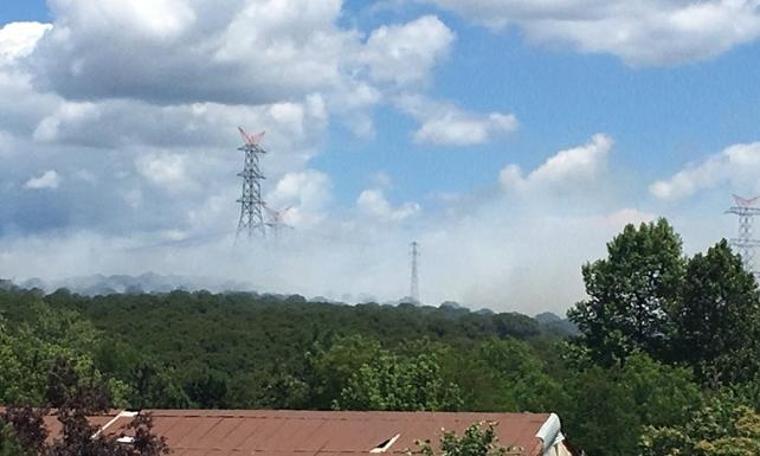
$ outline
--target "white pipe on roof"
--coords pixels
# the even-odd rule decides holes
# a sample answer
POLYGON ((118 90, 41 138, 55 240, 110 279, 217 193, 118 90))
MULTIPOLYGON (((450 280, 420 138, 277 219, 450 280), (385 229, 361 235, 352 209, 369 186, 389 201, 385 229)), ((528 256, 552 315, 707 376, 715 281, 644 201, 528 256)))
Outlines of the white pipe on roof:
MULTIPOLYGON (((564 440, 564 436, 561 431, 561 422, 557 414, 551 413, 549 417, 536 434, 536 437, 542 441, 543 456, 551 456, 550 450, 557 447, 564 440)), ((555 454, 559 454, 556 451, 555 454)))
POLYGON ((401 434, 399 433, 394 436, 390 439, 383 445, 370 450, 370 453, 384 453, 397 441, 401 434))
POLYGON ((121 411, 104 425, 97 430, 92 436, 91 438, 94 439, 98 437, 109 427, 115 423, 118 419, 123 417, 128 418, 132 418, 137 416, 138 412, 132 411, 128 411, 124 410, 121 411))

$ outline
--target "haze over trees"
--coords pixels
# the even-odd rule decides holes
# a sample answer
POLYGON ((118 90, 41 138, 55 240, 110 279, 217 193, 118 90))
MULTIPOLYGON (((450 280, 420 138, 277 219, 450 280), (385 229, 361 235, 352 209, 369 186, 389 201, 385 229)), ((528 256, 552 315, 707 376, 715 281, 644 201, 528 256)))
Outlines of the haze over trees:
POLYGON ((608 255, 581 268, 589 297, 573 306, 568 314, 581 333, 559 332, 567 324, 544 315, 537 320, 524 315, 476 313, 455 306, 427 307, 310 303, 298 296, 284 298, 243 293, 176 292, 85 297, 61 290, 51 294, 9 287, 0 291, 0 403, 45 407, 62 394, 46 374, 66 365, 78 385, 101 385, 112 406, 140 408, 265 408, 391 410, 557 411, 569 440, 592 455, 669 454, 725 455, 755 455, 760 444, 760 365, 760 300, 756 283, 724 240, 690 258, 684 254, 680 237, 664 219, 638 226, 629 225, 608 244, 608 255))

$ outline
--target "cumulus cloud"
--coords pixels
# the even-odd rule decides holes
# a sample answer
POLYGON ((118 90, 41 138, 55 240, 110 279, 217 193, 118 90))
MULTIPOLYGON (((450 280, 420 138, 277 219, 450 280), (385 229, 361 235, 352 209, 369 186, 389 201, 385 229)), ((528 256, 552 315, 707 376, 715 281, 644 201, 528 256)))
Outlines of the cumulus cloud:
POLYGON ((58 97, 51 95, 38 93, 32 86, 31 77, 25 70, 23 63, 25 57, 32 53, 37 43, 52 26, 33 22, 9 23, 0 28, 0 101, 3 107, 3 115, 0 119, 0 131, 4 130, 13 134, 19 133, 27 135, 34 128, 33 124, 41 116, 50 109, 55 109, 58 97))
POLYGON ((7 62, 26 56, 33 51, 36 43, 43 35, 47 31, 51 29, 53 25, 34 22, 13 22, 0 27, 0 63, 7 62))
POLYGON ((420 122, 420 126, 414 133, 414 142, 446 146, 465 146, 483 144, 499 136, 513 132, 518 126, 517 118, 512 114, 493 112, 485 114, 473 113, 462 110, 452 103, 437 102, 418 95, 406 95, 397 97, 396 102, 397 106, 420 122))
POLYGON ((728 183, 737 191, 760 191, 760 186, 757 177, 760 172, 760 142, 732 145, 715 155, 709 157, 700 163, 689 165, 669 178, 655 182, 649 186, 649 190, 656 198, 664 200, 677 200, 689 197, 702 190, 714 188, 728 183))
POLYGON ((357 39, 354 32, 343 30, 335 25, 342 3, 337 0, 306 3, 270 0, 261 2, 229 1, 222 7, 195 0, 170 0, 130 2, 115 0, 94 3, 82 0, 52 0, 50 5, 55 18, 53 28, 43 39, 32 57, 40 84, 72 99, 135 98, 158 102, 183 102, 212 101, 228 103, 266 103, 305 95, 313 91, 336 86, 341 83, 340 54, 357 39))
POLYGON ((26 181, 23 188, 35 190, 46 189, 57 189, 62 179, 55 170, 48 170, 41 175, 37 177, 33 177, 26 181))
POLYGON ((541 44, 564 44, 583 52, 612 54, 633 65, 671 65, 703 59, 718 55, 738 45, 756 40, 760 35, 760 10, 755 0, 710 0, 697 2, 676 0, 650 0, 633 2, 625 0, 573 0, 565 1, 543 0, 427 0, 443 8, 457 12, 474 21, 495 29, 502 29, 511 25, 519 27, 531 41, 541 44))
POLYGON ((392 222, 396 222, 404 220, 416 214, 420 211, 419 203, 409 202, 404 203, 397 207, 393 207, 390 202, 386 199, 384 192, 380 189, 368 189, 361 192, 356 202, 357 206, 361 213, 381 221, 392 222))
POLYGON ((500 171, 499 180, 502 188, 509 191, 560 190, 582 187, 594 182, 605 169, 608 155, 612 148, 614 142, 609 136, 602 134, 596 134, 586 144, 557 152, 538 167, 525 176, 519 166, 512 164, 506 166, 500 171))
POLYGON ((400 25, 381 26, 371 33, 359 58, 364 63, 369 66, 370 75, 373 80, 381 82, 390 82, 399 85, 422 82, 427 78, 435 64, 447 54, 451 45, 455 38, 455 34, 439 19, 435 16, 425 16, 408 23, 400 25))
POLYGON ((216 102, 226 104, 263 104, 301 98, 316 92, 343 94, 362 86, 361 74, 368 73, 373 82, 404 85, 426 80, 431 69, 447 52, 454 35, 436 16, 425 16, 405 24, 383 25, 371 32, 365 42, 360 31, 338 25, 343 5, 341 0, 310 2, 273 0, 255 1, 233 0, 220 6, 197 0, 171 0, 128 2, 113 0, 93 3, 85 0, 54 0, 49 2, 55 18, 52 29, 43 38, 31 57, 37 83, 70 99, 132 98, 158 103, 216 102))
POLYGON ((285 223, 298 227, 309 227, 321 222, 325 216, 325 211, 332 198, 332 181, 325 173, 312 169, 308 169, 298 172, 291 172, 286 174, 278 181, 273 190, 266 195, 267 204, 271 211, 276 211, 282 214, 285 223))
POLYGON ((147 154, 139 157, 136 161, 136 168, 140 174, 154 184, 162 187, 169 191, 174 192, 192 184, 189 180, 186 169, 186 157, 181 155, 168 153, 160 154, 147 154))

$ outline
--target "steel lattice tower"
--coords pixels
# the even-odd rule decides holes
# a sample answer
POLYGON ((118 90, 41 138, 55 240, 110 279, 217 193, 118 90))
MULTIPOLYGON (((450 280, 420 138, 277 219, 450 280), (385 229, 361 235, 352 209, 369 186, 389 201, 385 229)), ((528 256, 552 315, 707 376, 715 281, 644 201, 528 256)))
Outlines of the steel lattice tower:
POLYGON ((259 168, 259 157, 267 152, 258 144, 264 132, 254 135, 250 135, 243 129, 239 127, 240 133, 244 140, 244 144, 237 149, 245 153, 244 166, 243 170, 237 175, 243 178, 242 187, 242 196, 237 200, 241 205, 241 209, 236 238, 237 240, 243 232, 250 240, 255 234, 264 237, 266 227, 263 213, 265 204, 261 196, 261 181, 265 178, 259 168))
POLYGON ((293 230, 293 226, 289 225, 285 222, 285 215, 292 209, 292 205, 280 210, 274 210, 265 204, 264 207, 269 216, 269 221, 265 223, 265 226, 270 229, 274 236, 275 240, 279 239, 282 229, 285 228, 293 230))
POLYGON ((760 246, 760 240, 753 239, 753 221, 755 216, 760 214, 760 208, 756 204, 760 197, 756 197, 749 199, 733 195, 735 204, 728 209, 726 213, 734 214, 738 216, 739 221, 738 232, 738 236, 730 241, 732 246, 736 249, 741 256, 746 270, 752 272, 757 278, 760 274, 754 269, 754 256, 756 247, 760 246))
POLYGON ((419 248, 419 243, 415 241, 411 243, 411 270, 410 293, 410 298, 414 304, 419 304, 420 302, 419 286, 418 267, 418 259, 420 255, 419 248))

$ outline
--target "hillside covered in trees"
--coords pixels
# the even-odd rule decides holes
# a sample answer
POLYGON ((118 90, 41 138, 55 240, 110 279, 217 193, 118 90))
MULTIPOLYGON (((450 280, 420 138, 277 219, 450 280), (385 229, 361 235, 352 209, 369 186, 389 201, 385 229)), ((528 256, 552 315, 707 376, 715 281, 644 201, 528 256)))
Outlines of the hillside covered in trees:
POLYGON ((103 385, 113 406, 137 408, 260 408, 397 410, 554 411, 561 415, 569 440, 592 455, 733 454, 760 454, 760 297, 755 281, 724 241, 690 258, 683 254, 680 238, 666 221, 628 227, 608 244, 608 256, 581 268, 589 298, 572 306, 568 314, 581 332, 575 336, 563 321, 544 315, 534 318, 514 313, 475 313, 451 306, 433 307, 328 304, 307 302, 299 296, 284 298, 243 293, 176 292, 153 294, 116 294, 88 297, 60 290, 51 294, 8 286, 0 292, 0 404, 49 405, 55 365, 70 365, 80 382, 103 385))

